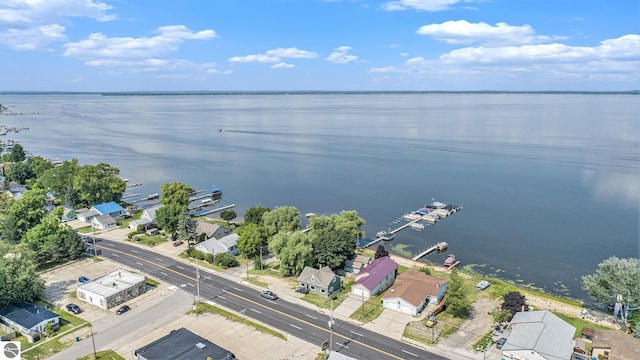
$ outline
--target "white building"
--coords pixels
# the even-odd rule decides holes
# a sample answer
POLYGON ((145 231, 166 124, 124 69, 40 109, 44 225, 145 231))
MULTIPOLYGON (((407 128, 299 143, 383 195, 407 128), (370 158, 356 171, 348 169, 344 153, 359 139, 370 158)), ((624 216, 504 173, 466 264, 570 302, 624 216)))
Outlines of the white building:
POLYGON ((114 307, 140 295, 146 291, 146 281, 143 275, 133 273, 123 270, 117 270, 87 283, 77 286, 77 298, 81 300, 105 309, 105 310, 114 307))

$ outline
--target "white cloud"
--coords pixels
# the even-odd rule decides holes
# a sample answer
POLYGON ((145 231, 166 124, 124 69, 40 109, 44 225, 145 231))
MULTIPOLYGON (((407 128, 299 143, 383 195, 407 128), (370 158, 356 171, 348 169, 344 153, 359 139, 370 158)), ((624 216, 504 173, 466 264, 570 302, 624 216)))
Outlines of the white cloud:
POLYGON ((263 54, 251 54, 253 55, 242 56, 238 56, 230 58, 228 62, 251 63, 255 62, 260 63, 276 63, 280 61, 280 58, 263 54))
POLYGON ((393 66, 389 66, 385 67, 375 67, 368 70, 369 72, 376 73, 393 73, 404 72, 407 70, 400 69, 393 66))
POLYGON ((317 53, 303 50, 300 50, 295 47, 289 48, 279 48, 268 50, 266 53, 266 55, 282 58, 315 58, 319 55, 317 53))
POLYGON ((270 67, 270 68, 275 69, 292 68, 293 68, 296 66, 292 64, 283 63, 285 62, 281 62, 276 64, 275 64, 270 67))
POLYGON ((64 45, 66 49, 63 55, 67 56, 85 59, 90 58, 146 58, 153 57, 177 50, 184 40, 205 40, 215 37, 215 32, 211 30, 196 32, 191 31, 183 25, 175 25, 173 26, 165 26, 158 28, 159 35, 152 37, 142 37, 138 38, 128 37, 116 37, 110 38, 101 33, 91 34, 87 39, 76 42, 71 42, 64 45))
POLYGON ((471 0, 400 0, 396 1, 391 1, 381 4, 382 8, 388 11, 394 11, 414 9, 414 10, 435 12, 436 11, 441 11, 450 9, 452 5, 462 2, 468 2, 471 0))
MULTIPOLYGON (((443 79, 485 82, 489 80, 522 78, 531 81, 583 80, 627 82, 631 85, 640 81, 640 35, 630 34, 614 39, 603 40, 598 46, 573 46, 560 43, 493 47, 484 46, 460 48, 444 54, 437 58, 413 57, 405 62, 406 70, 418 76, 443 79)), ((386 68, 375 68, 380 72, 386 68)))
POLYGON ((327 61, 338 64, 343 64, 348 63, 354 61, 358 59, 358 57, 354 55, 348 53, 352 48, 348 46, 341 46, 335 49, 326 59, 327 61))
POLYGON ((114 8, 106 3, 90 0, 8 0, 0 3, 0 43, 8 46, 16 50, 39 50, 46 49, 49 44, 53 42, 66 40, 65 29, 71 18, 78 17, 90 18, 100 21, 109 21, 118 17, 108 12, 114 8))
POLYGON ((565 39, 561 37, 536 36, 534 30, 530 25, 514 26, 501 22, 493 26, 483 22, 475 23, 470 23, 465 20, 459 20, 457 21, 449 21, 439 24, 431 24, 420 27, 416 32, 421 35, 428 35, 438 40, 453 44, 476 43, 480 43, 494 45, 519 44, 531 44, 549 42, 555 40, 565 39))

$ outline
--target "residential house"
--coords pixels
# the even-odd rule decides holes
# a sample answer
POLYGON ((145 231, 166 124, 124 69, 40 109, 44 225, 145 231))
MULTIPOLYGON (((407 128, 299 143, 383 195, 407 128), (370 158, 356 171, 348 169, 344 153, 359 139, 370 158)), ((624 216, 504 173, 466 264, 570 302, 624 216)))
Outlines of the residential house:
POLYGON ((393 285, 389 291, 383 296, 383 307, 392 310, 411 315, 418 315, 425 308, 428 303, 439 304, 443 297, 448 283, 446 279, 433 276, 417 271, 411 270, 397 276, 393 285))
POLYGON ((24 193, 27 189, 24 187, 20 185, 15 183, 11 183, 10 185, 9 183, 9 191, 11 196, 16 200, 18 200, 22 198, 24 193))
MULTIPOLYGON (((196 233, 198 237, 202 236, 206 239, 212 238, 214 234, 220 227, 220 225, 216 224, 209 223, 204 221, 196 221, 196 233)), ((220 236, 216 238, 220 238, 223 236, 220 236)), ((224 235, 228 235, 228 232, 227 234, 224 235)))
POLYGON ((576 343, 573 338, 576 328, 561 319, 546 309, 537 311, 529 311, 517 312, 508 326, 504 334, 507 339, 502 348, 502 354, 503 358, 518 360, 530 359, 549 360, 570 360, 576 343))
POLYGON ((369 257, 362 255, 357 255, 352 259, 347 259, 343 267, 341 275, 352 276, 356 275, 360 272, 367 266, 371 263, 372 259, 369 257))
POLYGON ((146 291, 146 281, 145 276, 133 273, 123 270, 117 270, 92 281, 77 286, 76 296, 79 299, 107 310, 142 294, 146 291))
POLYGON ((155 222, 155 217, 157 210, 164 205, 159 204, 148 208, 143 210, 141 215, 139 219, 130 222, 128 226, 133 230, 137 230, 139 225, 143 225, 147 227, 155 222))
POLYGON ((104 230, 112 228, 118 226, 117 221, 107 214, 108 215, 100 215, 96 216, 91 219, 92 225, 94 227, 97 229, 104 230))
POLYGON ((352 285, 352 293, 357 296, 367 298, 377 295, 383 292, 393 284, 397 273, 398 264, 388 256, 384 256, 376 259, 360 271, 356 276, 355 281, 352 285))
POLYGON ((215 344, 193 332, 185 328, 181 328, 177 330, 173 330, 167 335, 135 351, 136 360, 155 360, 178 359, 201 360, 228 360, 235 359, 235 355, 231 352, 215 344))
POLYGON ((199 243, 194 246, 195 249, 201 251, 206 254, 211 254, 215 256, 222 253, 227 253, 234 256, 238 254, 237 242, 239 235, 234 232, 219 239, 213 237, 203 242, 199 243))
POLYGON ((19 303, 21 304, 12 305, 0 310, 0 323, 6 326, 14 328, 19 332, 31 338, 39 338, 39 334, 44 332, 45 328, 48 323, 52 324, 53 329, 56 329, 60 326, 59 321, 59 316, 43 307, 32 303, 19 303))
POLYGON ((640 339, 636 338, 632 335, 619 330, 595 330, 594 333, 592 343, 592 356, 599 359, 602 355, 602 358, 610 360, 619 360, 640 359, 640 339))
POLYGON ((112 201, 112 202, 103 203, 103 204, 94 205, 91 209, 97 211, 101 215, 109 215, 115 219, 121 219, 124 215, 124 208, 112 201))
POLYGON ((87 223, 91 223, 93 219, 94 218, 100 215, 101 215, 98 211, 92 208, 93 209, 88 209, 84 211, 77 210, 77 214, 76 216, 77 220, 87 223))
POLYGON ((230 234, 233 233, 233 230, 223 226, 219 226, 217 230, 214 230, 213 234, 212 234, 209 236, 217 239, 220 239, 225 236, 230 234))
POLYGON ((341 290, 341 279, 328 267, 324 267, 317 269, 307 266, 306 265, 302 272, 298 277, 299 287, 328 298, 332 294, 341 290))
POLYGON ((67 205, 63 205, 63 213, 61 217, 60 222, 66 222, 70 221, 75 220, 77 216, 77 212, 74 209, 67 205))

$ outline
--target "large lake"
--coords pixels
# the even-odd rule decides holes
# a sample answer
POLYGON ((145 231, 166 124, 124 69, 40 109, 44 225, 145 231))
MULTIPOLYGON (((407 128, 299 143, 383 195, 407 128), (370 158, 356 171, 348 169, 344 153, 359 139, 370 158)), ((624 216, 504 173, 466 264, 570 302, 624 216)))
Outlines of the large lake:
MULTIPOLYGON (((208 191, 214 184, 225 189, 221 205, 234 204, 239 215, 252 206, 295 206, 303 213, 331 214, 344 210, 356 210, 367 222, 365 230, 370 238, 402 215, 435 200, 464 206, 464 210, 420 232, 406 228, 386 247, 414 255, 443 240, 463 265, 484 264, 476 270, 574 297, 582 297, 581 276, 595 272, 598 263, 613 255, 620 257, 640 257, 639 223, 640 183, 639 148, 640 97, 631 95, 593 94, 412 94, 264 94, 133 96, 70 95, 2 95, 0 102, 12 111, 37 114, 0 117, 3 124, 30 128, 17 134, 10 133, 3 138, 19 139, 30 153, 63 160, 75 157, 82 163, 106 162, 120 169, 122 177, 145 184, 130 191, 143 194, 158 193, 163 182, 180 181, 208 191)), ((423 260, 441 264, 445 255, 430 254, 423 260)))

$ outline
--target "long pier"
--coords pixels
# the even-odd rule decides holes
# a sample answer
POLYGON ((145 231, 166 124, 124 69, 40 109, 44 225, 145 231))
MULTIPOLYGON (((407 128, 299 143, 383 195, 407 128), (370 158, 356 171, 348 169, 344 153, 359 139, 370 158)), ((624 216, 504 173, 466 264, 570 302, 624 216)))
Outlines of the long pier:
POLYGON ((434 251, 437 249, 437 245, 434 245, 421 253, 415 256, 412 260, 416 261, 421 258, 434 251))
MULTIPOLYGON (((392 235, 408 227, 412 224, 416 223, 422 220, 421 218, 417 219, 416 219, 404 224, 397 228, 388 232, 388 234, 392 235)), ((385 237, 377 237, 377 238, 367 244, 362 247, 366 248, 379 242, 386 239, 385 237)))
POLYGON ((218 212, 235 207, 237 205, 235 204, 230 204, 232 205, 227 205, 222 207, 210 210, 203 213, 199 214, 199 216, 205 216, 212 213, 218 212))

